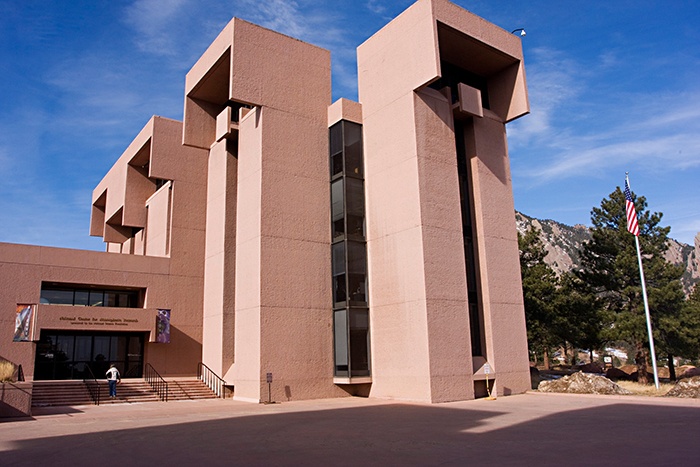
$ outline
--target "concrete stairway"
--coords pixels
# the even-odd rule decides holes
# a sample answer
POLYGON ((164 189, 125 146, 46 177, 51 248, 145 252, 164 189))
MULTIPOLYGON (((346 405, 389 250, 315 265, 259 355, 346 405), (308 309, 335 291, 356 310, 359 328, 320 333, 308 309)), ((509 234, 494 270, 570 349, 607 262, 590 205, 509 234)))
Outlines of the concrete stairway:
MULTIPOLYGON (((82 380, 61 380, 57 381, 33 381, 32 407, 50 406, 91 405, 93 401, 85 384, 82 380)), ((117 392, 118 396, 115 400, 109 398, 108 383, 104 380, 98 382, 100 390, 100 404, 147 402, 153 402, 159 400, 148 384, 142 379, 125 379, 118 385, 117 392)))
MULTIPOLYGON (((93 403, 86 386, 83 381, 77 380, 59 380, 55 381, 33 381, 32 404, 33 407, 37 407, 63 405, 88 405, 93 403)), ((104 394, 108 394, 107 390, 103 389, 104 394)))
POLYGON ((177 380, 166 380, 168 383, 168 401, 185 400, 212 399, 217 397, 215 393, 199 379, 179 379, 177 380))
MULTIPOLYGON (((83 380, 59 380, 57 381, 33 381, 32 406, 37 407, 56 406, 89 405, 94 404, 83 380)), ((108 383, 104 380, 98 381, 100 389, 100 404, 130 403, 143 402, 156 402, 160 400, 149 384, 144 379, 123 379, 117 388, 117 399, 109 399, 108 383)), ((216 398, 215 394, 200 380, 194 378, 190 379, 168 380, 168 401, 206 399, 216 398)))
POLYGON ((144 379, 122 379, 117 388, 117 398, 113 399, 109 399, 109 391, 107 381, 101 382, 101 391, 100 404, 121 403, 152 402, 157 402, 160 400, 149 384, 144 379))

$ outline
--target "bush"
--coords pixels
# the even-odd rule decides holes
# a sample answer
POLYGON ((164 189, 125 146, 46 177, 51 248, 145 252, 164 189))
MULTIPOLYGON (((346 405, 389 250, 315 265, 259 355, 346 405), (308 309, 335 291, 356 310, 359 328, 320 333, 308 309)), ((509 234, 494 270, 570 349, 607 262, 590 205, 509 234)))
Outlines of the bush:
POLYGON ((14 381, 15 371, 15 365, 8 361, 0 360, 0 382, 9 382, 14 381))

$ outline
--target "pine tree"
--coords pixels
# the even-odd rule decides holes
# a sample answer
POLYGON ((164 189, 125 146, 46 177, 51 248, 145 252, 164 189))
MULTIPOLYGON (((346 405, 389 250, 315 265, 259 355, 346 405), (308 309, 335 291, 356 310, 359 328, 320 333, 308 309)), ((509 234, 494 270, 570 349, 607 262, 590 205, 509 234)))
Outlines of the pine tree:
POLYGON ((592 291, 573 271, 563 275, 560 280, 560 287, 556 296, 557 322, 558 334, 575 349, 588 349, 591 356, 591 364, 593 350, 598 349, 602 346, 603 342, 602 330, 606 322, 605 315, 600 308, 592 291))
MULTIPOLYGON (((610 324, 603 329, 603 337, 609 340, 625 340, 634 346, 639 382, 647 384, 648 339, 636 248, 634 238, 626 229, 625 197, 619 186, 609 197, 602 200, 600 208, 593 208, 591 215, 593 227, 591 240, 585 244, 581 253, 582 269, 577 275, 595 295, 598 306, 609 316, 610 324)), ((639 239, 648 291, 652 323, 659 333, 666 328, 665 318, 678 313, 682 304, 679 269, 667 263, 663 257, 670 228, 659 226, 663 214, 648 212, 645 198, 640 196, 635 201, 640 231, 639 239)))
POLYGON ((696 285, 693 291, 684 303, 678 318, 678 324, 672 323, 676 325, 675 341, 676 347, 675 346, 676 355, 693 361, 697 363, 700 358, 700 285, 696 285))
POLYGON ((665 355, 668 363, 670 380, 676 380, 674 356, 686 356, 693 350, 689 343, 689 322, 684 313, 684 302, 685 296, 679 279, 683 273, 683 268, 665 263, 658 262, 650 264, 650 270, 653 266, 661 269, 657 271, 645 271, 652 279, 646 281, 649 289, 649 303, 650 311, 655 310, 652 317, 654 338, 659 351, 659 355, 665 355))
POLYGON ((543 261, 547 253, 539 237, 539 231, 531 227, 522 235, 518 232, 518 239, 525 311, 528 341, 531 352, 537 355, 542 355, 545 368, 549 369, 549 350, 561 343, 557 334, 556 315, 554 305, 557 288, 557 276, 550 266, 543 261))

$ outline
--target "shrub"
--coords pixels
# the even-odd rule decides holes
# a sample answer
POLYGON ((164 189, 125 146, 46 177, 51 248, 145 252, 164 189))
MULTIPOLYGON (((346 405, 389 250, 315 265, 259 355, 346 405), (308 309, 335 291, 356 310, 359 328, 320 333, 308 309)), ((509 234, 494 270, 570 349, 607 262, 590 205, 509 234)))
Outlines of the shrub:
POLYGON ((14 381, 15 371, 15 365, 8 361, 0 360, 0 382, 9 382, 14 381))

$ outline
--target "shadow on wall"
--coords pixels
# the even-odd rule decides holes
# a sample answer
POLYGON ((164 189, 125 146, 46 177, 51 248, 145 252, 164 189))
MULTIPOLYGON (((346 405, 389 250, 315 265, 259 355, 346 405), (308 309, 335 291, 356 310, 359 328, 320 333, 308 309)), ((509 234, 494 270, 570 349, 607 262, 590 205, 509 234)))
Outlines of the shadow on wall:
POLYGON ((0 418, 9 417, 26 417, 31 414, 32 386, 32 382, 2 382, 0 385, 0 418))
POLYGON ((197 374, 197 368, 198 364, 201 360, 202 350, 202 345, 195 339, 186 334, 179 328, 171 324, 170 331, 170 344, 149 343, 146 357, 146 361, 152 365, 158 372, 168 377, 193 376, 197 374), (188 374, 178 374, 168 371, 172 367, 176 367, 188 369, 188 374), (177 348, 177 353, 172 350, 177 348))

